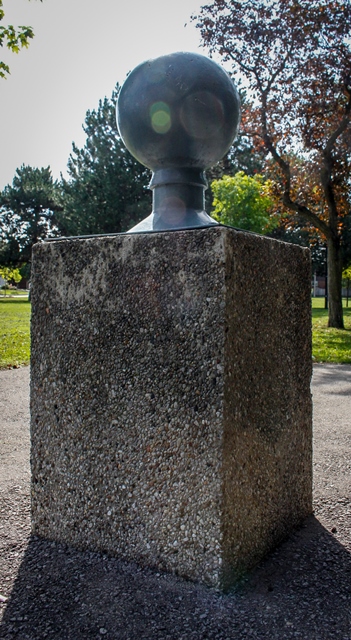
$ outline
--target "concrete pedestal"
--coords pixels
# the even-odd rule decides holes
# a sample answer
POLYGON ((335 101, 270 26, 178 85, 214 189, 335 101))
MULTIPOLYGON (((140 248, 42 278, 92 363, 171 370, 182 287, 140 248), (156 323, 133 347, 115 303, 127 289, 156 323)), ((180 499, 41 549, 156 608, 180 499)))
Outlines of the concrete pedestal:
POLYGON ((256 563, 311 512, 312 452, 310 379, 311 373, 310 287, 309 253, 306 249, 223 227, 165 233, 123 235, 36 245, 33 252, 31 402, 32 456, 32 532, 85 549, 99 550, 218 587, 226 587, 256 563))

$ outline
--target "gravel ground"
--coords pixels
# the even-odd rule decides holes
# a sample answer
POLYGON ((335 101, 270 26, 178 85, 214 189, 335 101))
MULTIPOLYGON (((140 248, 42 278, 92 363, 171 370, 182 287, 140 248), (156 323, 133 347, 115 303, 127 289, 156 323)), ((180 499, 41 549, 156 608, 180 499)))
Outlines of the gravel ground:
POLYGON ((351 367, 344 365, 315 365, 312 385, 314 402, 314 515, 255 570, 235 593, 222 595, 208 588, 98 554, 78 551, 30 535, 29 461, 28 368, 0 372, 0 619, 0 639, 39 640, 46 638, 58 640, 119 639, 172 639, 257 639, 351 640, 351 524, 350 501, 351 451, 350 435, 351 403, 351 367))

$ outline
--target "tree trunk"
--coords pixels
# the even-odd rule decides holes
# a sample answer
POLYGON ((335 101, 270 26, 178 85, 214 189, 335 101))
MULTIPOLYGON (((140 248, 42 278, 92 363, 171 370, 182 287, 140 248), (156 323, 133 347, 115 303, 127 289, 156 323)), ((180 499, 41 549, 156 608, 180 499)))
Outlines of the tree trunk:
POLYGON ((339 329, 344 329, 342 299, 342 269, 341 254, 339 238, 328 238, 328 305, 329 309, 328 326, 339 329))

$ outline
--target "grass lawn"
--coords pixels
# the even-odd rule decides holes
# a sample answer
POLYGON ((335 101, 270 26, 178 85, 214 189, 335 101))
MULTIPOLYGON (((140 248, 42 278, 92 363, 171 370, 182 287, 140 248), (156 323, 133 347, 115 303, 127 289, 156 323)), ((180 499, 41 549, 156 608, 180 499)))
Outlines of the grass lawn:
MULTIPOLYGON (((30 304, 27 299, 16 297, 0 297, 0 368, 14 367, 29 363, 30 355, 30 304)), ((312 326, 313 362, 347 363, 351 365, 351 304, 347 309, 345 300, 344 316, 345 331, 327 328, 328 311, 324 309, 324 298, 312 298, 312 326)))
POLYGON ((29 364, 30 356, 30 312, 31 306, 26 296, 24 300, 19 296, 15 298, 3 297, 0 298, 0 368, 13 367, 19 366, 23 364, 29 364))
POLYGON ((344 307, 344 320, 345 330, 332 329, 327 327, 328 317, 328 312, 324 307, 324 298, 312 298, 312 340, 313 362, 345 363, 351 364, 351 299, 349 302, 350 307, 346 308, 346 300, 343 301, 344 307))
POLYGON ((0 298, 3 297, 12 297, 17 296, 24 297, 28 297, 28 290, 20 289, 0 289, 0 298))

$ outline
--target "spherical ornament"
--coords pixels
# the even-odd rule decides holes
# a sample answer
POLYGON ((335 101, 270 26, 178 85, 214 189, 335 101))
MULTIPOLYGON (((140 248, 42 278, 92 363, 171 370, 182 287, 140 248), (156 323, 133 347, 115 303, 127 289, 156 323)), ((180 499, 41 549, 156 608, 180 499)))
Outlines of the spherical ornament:
POLYGON ((206 169, 219 161, 229 149, 236 135, 240 117, 240 102, 237 90, 227 73, 216 63, 202 55, 184 52, 179 52, 144 62, 136 67, 127 78, 119 94, 117 109, 117 123, 120 134, 126 146, 135 158, 154 171, 161 169, 192 168, 206 169))

